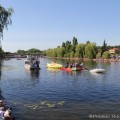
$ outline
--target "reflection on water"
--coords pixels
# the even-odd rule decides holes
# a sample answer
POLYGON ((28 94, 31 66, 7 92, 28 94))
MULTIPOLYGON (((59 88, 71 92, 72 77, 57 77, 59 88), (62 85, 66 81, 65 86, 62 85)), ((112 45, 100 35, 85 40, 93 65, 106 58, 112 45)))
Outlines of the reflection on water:
POLYGON ((30 72, 31 76, 33 79, 38 78, 39 78, 40 74, 40 70, 31 70, 30 72))
POLYGON ((51 68, 47 68, 48 71, 53 72, 57 72, 61 70, 59 69, 51 68))
POLYGON ((39 79, 40 75, 40 70, 31 70, 25 69, 26 73, 26 74, 30 76, 30 78, 34 80, 35 79, 39 79))
POLYGON ((47 67, 47 71, 50 72, 52 76, 56 76, 57 73, 61 71, 60 69, 48 68, 47 67))

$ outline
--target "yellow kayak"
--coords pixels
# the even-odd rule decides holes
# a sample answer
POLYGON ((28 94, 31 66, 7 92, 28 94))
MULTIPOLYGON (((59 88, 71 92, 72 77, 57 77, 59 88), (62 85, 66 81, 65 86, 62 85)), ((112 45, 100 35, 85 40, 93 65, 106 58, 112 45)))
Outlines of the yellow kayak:
POLYGON ((50 63, 47 63, 47 67, 50 68, 62 68, 62 65, 60 64, 58 64, 54 62, 50 63))

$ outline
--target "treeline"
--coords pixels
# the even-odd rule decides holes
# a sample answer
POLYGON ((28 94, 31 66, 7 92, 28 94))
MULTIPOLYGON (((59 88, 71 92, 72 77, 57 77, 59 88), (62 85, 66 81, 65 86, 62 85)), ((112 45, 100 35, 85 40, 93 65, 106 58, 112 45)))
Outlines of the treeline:
MULTIPOLYGON (((96 43, 95 43, 88 41, 85 43, 78 43, 78 41, 76 37, 73 37, 72 42, 68 40, 67 41, 62 43, 62 45, 57 47, 58 48, 51 48, 45 51, 46 55, 46 56, 51 57, 55 57, 64 58, 62 57, 69 58, 89 58, 87 59, 101 58, 101 57, 106 59, 110 58, 110 54, 109 54, 108 50, 114 46, 107 46, 105 39, 102 46, 97 46, 96 43)), ((120 46, 115 46, 118 48, 120 48, 120 46)))
POLYGON ((26 50, 19 50, 18 49, 17 54, 21 55, 30 54, 43 54, 43 51, 40 50, 35 48, 31 48, 31 49, 24 51, 26 50))
POLYGON ((4 56, 4 52, 0 46, 0 58, 3 58, 4 56))

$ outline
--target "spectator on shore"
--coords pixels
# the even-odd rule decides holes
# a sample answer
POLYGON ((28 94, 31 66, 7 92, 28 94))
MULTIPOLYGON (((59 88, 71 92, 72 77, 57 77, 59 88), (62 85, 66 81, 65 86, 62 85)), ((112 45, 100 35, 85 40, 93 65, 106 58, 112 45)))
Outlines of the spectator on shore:
POLYGON ((3 120, 4 118, 4 114, 5 110, 4 112, 4 107, 0 107, 0 120, 3 120))
POLYGON ((12 108, 9 108, 5 111, 4 116, 5 117, 6 117, 10 115, 12 111, 12 108))
POLYGON ((4 120, 15 120, 15 117, 12 116, 12 108, 9 108, 5 111, 4 116, 4 120))
POLYGON ((4 107, 5 104, 4 104, 3 100, 0 100, 0 107, 4 107))

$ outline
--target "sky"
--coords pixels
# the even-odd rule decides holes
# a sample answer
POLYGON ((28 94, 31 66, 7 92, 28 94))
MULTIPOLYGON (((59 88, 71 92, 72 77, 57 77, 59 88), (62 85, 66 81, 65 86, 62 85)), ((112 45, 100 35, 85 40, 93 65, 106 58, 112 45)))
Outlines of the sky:
POLYGON ((8 30, 4 29, 4 36, 2 42, 2 47, 4 51, 15 52, 20 49, 21 50, 27 50, 32 48, 36 48, 41 50, 45 50, 50 48, 54 48, 60 45, 64 42, 68 40, 71 41, 74 36, 78 39, 78 43, 86 43, 86 41, 95 42, 98 46, 103 44, 104 38, 106 41, 107 45, 120 45, 120 0, 0 0, 0 5, 1 5, 6 8, 6 9, 12 7, 14 11, 14 12, 11 18, 12 20, 12 25, 8 26, 8 30))

